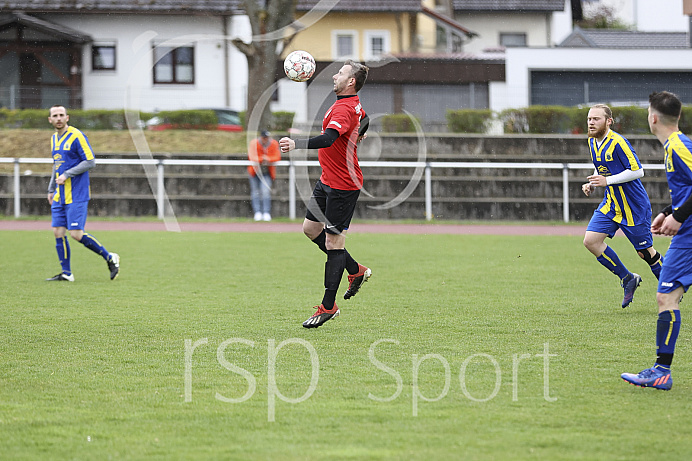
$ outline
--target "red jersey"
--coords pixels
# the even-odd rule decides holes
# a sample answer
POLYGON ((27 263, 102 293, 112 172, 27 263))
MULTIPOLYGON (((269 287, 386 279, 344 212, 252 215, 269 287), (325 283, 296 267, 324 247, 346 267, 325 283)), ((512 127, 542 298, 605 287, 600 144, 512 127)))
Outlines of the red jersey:
POLYGON ((322 172, 320 181, 333 189, 346 190, 360 190, 363 185, 363 177, 358 161, 356 143, 361 120, 365 115, 357 95, 338 98, 325 115, 323 120, 322 133, 331 128, 338 131, 339 136, 330 147, 320 148, 318 152, 318 157, 322 172))

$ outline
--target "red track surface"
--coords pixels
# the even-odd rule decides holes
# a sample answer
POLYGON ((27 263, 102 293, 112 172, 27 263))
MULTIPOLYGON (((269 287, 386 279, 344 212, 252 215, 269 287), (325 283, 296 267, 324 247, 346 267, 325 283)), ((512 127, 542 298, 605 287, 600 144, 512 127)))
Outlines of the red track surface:
MULTIPOLYGON (((428 234, 511 235, 547 235, 580 236, 585 233, 585 226, 579 225, 475 225, 433 224, 385 224, 362 223, 354 222, 349 230, 354 233, 428 234)), ((215 222, 192 222, 170 223, 169 230, 164 222, 147 222, 87 221, 87 227, 88 231, 155 231, 178 230, 185 232, 273 232, 277 233, 302 232, 301 226, 302 222, 292 223, 264 222, 235 222, 231 223, 215 222)), ((0 230, 51 230, 50 219, 33 221, 21 220, 0 220, 0 230)))

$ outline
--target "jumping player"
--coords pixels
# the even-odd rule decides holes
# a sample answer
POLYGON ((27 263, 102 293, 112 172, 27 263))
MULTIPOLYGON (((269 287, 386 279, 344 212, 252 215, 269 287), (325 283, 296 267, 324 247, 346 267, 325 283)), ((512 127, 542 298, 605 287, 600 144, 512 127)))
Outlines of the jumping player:
POLYGON ((303 225, 303 231, 327 256, 324 280, 325 291, 322 302, 315 313, 302 324, 306 328, 317 328, 340 313, 335 300, 344 269, 348 272, 349 287, 344 295, 345 300, 355 295, 372 274, 370 269, 356 262, 345 249, 345 239, 363 183, 363 178, 357 156, 357 144, 363 137, 368 125, 368 119, 362 107, 357 94, 364 84, 369 70, 366 66, 348 59, 333 78, 337 100, 324 115, 321 135, 309 139, 295 140, 285 137, 280 140, 281 151, 286 153, 296 148, 319 149, 318 157, 322 173, 314 188, 303 225))

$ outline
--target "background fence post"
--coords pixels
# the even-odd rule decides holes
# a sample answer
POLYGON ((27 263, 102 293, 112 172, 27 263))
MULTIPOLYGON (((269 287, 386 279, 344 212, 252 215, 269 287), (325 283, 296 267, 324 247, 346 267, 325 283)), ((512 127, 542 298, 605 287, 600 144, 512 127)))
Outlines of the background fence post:
POLYGON ((289 182, 288 186, 289 196, 289 219, 294 220, 296 217, 296 173, 295 166, 293 160, 289 160, 289 182))
POLYGON ((562 176, 563 182, 563 221, 568 224, 569 220, 569 167, 567 164, 563 164, 563 172, 562 176))
POLYGON ((15 158, 14 161, 14 214, 15 218, 19 218, 21 214, 21 210, 20 183, 20 167, 19 158, 15 158))
POLYGON ((157 218, 163 220, 165 217, 164 184, 164 165, 162 160, 159 159, 157 169, 157 189, 156 193, 157 211, 157 218))
POLYGON ((429 163, 426 163, 425 170, 425 214, 427 222, 433 220, 432 203, 432 196, 431 173, 431 167, 429 163))

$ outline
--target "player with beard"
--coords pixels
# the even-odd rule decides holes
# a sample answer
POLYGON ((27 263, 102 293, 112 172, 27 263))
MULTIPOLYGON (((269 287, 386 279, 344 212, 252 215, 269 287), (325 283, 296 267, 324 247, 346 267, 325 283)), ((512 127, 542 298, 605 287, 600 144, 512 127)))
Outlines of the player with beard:
POLYGON ((325 290, 322 303, 316 307, 317 311, 302 324, 306 328, 317 328, 329 320, 338 316, 340 312, 335 302, 336 295, 344 270, 348 272, 349 287, 344 295, 344 300, 353 297, 373 273, 370 269, 356 262, 345 248, 346 232, 349 227, 363 183, 363 178, 357 155, 357 143, 363 139, 368 126, 368 118, 359 102, 358 92, 364 84, 368 74, 369 67, 348 59, 333 78, 335 92, 337 99, 324 116, 321 135, 308 139, 294 140, 285 136, 279 142, 282 152, 286 153, 296 148, 319 149, 318 158, 322 171, 311 196, 303 225, 303 233, 327 255, 324 276, 325 290))
POLYGON ((628 270, 613 249, 605 243, 606 237, 612 238, 619 228, 632 244, 640 257, 648 263, 651 270, 658 280, 662 265, 662 256, 653 248, 653 238, 651 230, 651 207, 649 197, 641 182, 644 172, 636 153, 627 139, 610 129, 613 122, 612 110, 606 104, 597 104, 590 108, 587 119, 590 153, 595 169, 594 174, 587 177, 588 182, 582 185, 582 191, 587 197, 593 192, 595 187, 605 187, 604 199, 594 212, 588 225, 583 242, 585 247, 597 258, 598 262, 619 277, 625 292, 621 307, 626 308, 631 302, 635 291, 641 282, 641 276, 628 270))

